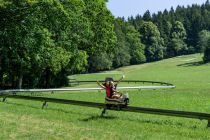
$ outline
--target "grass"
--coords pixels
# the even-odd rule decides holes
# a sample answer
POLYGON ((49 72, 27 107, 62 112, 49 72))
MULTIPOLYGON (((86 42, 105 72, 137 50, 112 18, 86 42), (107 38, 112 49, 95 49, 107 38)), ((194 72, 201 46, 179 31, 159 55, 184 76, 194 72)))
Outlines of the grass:
MULTIPOLYGON (((49 139, 57 140, 62 139, 72 140, 83 139, 88 140, 97 139, 153 139, 157 140, 172 139, 210 139, 210 128, 206 128, 207 121, 203 120, 203 121, 192 119, 135 113, 109 111, 107 117, 99 117, 101 110, 98 109, 67 105, 50 103, 47 109, 41 109, 42 102, 9 99, 6 103, 0 102, 0 140, 15 139, 27 139, 34 140, 38 139, 42 140, 49 139)), ((139 91, 135 90, 129 91, 131 106, 135 106, 159 108, 176 110, 191 111, 210 113, 210 65, 205 65, 200 63, 202 56, 199 54, 172 58, 153 63, 123 67, 115 70, 96 74, 74 75, 72 77, 78 80, 101 80, 108 76, 119 79, 122 74, 126 75, 125 80, 151 80, 169 82, 175 84, 177 89, 159 90, 145 90, 139 91)), ((68 92, 49 94, 41 94, 38 96, 45 96, 59 98, 98 102, 104 102, 105 92, 68 92)), ((78 85, 84 87, 96 87, 95 84, 78 85)))

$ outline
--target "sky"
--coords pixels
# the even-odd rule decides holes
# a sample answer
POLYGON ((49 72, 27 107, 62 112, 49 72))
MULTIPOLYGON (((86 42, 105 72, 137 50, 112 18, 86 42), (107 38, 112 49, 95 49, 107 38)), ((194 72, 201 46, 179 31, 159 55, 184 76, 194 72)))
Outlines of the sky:
POLYGON ((153 13, 157 13, 157 11, 164 11, 164 9, 170 10, 170 9, 173 5, 174 9, 175 9, 177 5, 183 5, 185 6, 195 4, 202 4, 206 2, 206 0, 109 0, 109 1, 107 4, 108 9, 110 10, 115 17, 122 17, 124 16, 126 18, 132 15, 135 17, 138 14, 143 15, 147 9, 148 10, 149 10, 151 14, 153 13))

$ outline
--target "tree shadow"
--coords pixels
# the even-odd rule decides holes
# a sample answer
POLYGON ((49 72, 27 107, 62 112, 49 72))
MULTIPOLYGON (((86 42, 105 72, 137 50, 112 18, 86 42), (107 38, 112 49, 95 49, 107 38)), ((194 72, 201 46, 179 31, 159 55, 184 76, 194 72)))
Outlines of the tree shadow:
POLYGON ((176 65, 179 66, 186 67, 199 66, 204 65, 203 61, 200 61, 196 62, 192 62, 176 65))

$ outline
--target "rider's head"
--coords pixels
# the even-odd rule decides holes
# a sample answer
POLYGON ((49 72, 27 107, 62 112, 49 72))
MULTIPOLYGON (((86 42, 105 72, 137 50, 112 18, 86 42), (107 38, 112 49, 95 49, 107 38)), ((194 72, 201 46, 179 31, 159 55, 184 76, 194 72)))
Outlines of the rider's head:
POLYGON ((113 87, 114 87, 114 82, 112 81, 110 81, 110 86, 113 87))
POLYGON ((109 81, 107 81, 104 83, 108 86, 110 84, 109 81))

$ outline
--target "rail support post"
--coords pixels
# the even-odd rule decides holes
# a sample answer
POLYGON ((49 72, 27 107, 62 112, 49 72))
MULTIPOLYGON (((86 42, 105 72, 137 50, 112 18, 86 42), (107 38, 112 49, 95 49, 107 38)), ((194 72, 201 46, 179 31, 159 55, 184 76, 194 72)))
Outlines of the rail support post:
POLYGON ((48 105, 47 101, 44 101, 43 106, 42 104, 42 109, 45 109, 43 108, 48 106, 48 105))
POLYGON ((101 115, 102 118, 105 114, 107 109, 105 108, 103 108, 101 115))
POLYGON ((210 126, 210 120, 208 120, 207 128, 209 128, 210 126))
POLYGON ((7 98, 8 97, 3 97, 2 103, 3 102, 5 102, 7 98))

